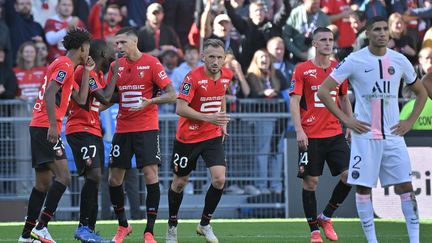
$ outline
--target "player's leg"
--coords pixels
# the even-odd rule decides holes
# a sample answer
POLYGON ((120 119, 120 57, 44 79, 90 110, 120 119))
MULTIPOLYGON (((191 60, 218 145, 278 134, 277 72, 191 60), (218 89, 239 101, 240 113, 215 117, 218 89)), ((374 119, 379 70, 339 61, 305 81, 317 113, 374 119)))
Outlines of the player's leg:
POLYGON ((351 144, 351 149, 349 170, 348 177, 348 183, 352 185, 356 185, 356 204, 357 210, 361 223, 363 231, 368 242, 371 243, 377 242, 374 220, 374 212, 371 197, 371 188, 376 186, 379 174, 382 159, 383 149, 382 141, 357 138, 353 136, 351 144))
MULTIPOLYGON (((55 178, 49 187, 43 209, 40 215, 38 224, 36 226, 32 231, 32 237, 33 237, 43 242, 55 242, 52 238, 48 231, 48 223, 52 218, 57 208, 59 202, 62 196, 66 189, 70 184, 71 179, 71 175, 68 168, 68 164, 63 148, 59 148, 57 154, 60 157, 65 157, 59 160, 55 159, 53 163, 49 163, 48 166, 55 176, 55 178)), ((61 141, 59 140, 58 144, 61 144, 61 141)))
POLYGON ((157 218, 158 209, 160 201, 160 191, 158 175, 158 167, 161 162, 160 158, 161 158, 159 142, 159 130, 153 130, 151 131, 139 132, 133 133, 133 151, 136 157, 136 162, 137 168, 143 168, 147 191, 146 204, 147 224, 144 233, 144 241, 147 243, 155 242, 153 234, 154 225, 157 218))
POLYGON ((404 140, 401 138, 388 141, 385 142, 385 148, 383 157, 382 168, 380 175, 380 180, 383 186, 394 185, 396 194, 400 195, 402 211, 406 221, 406 225, 410 241, 410 243, 419 243, 419 232, 420 228, 417 204, 411 181, 411 174, 412 170, 408 153, 404 140))
POLYGON ((197 233, 204 236, 208 242, 216 243, 218 240, 213 231, 210 225, 210 221, 216 208, 219 203, 223 193, 225 182, 226 169, 226 165, 225 154, 222 142, 222 137, 217 137, 204 141, 199 145, 202 146, 202 150, 201 154, 206 164, 210 171, 211 175, 211 183, 205 197, 205 202, 203 211, 200 223, 197 227, 197 233))
POLYGON ((325 148, 323 144, 323 139, 318 139, 310 138, 309 143, 308 150, 306 151, 299 150, 298 174, 297 176, 303 180, 302 194, 302 198, 304 213, 310 229, 311 235, 310 242, 323 242, 320 232, 317 219, 317 204, 316 197, 315 193, 318 182, 318 177, 322 175, 324 164, 325 154, 323 154, 325 148))
POLYGON ((25 218, 25 222, 21 236, 17 242, 32 242, 31 233, 32 229, 36 226, 36 222, 38 218, 44 202, 49 186, 52 181, 53 176, 51 171, 47 168, 43 169, 35 169, 36 178, 35 179, 35 184, 30 195, 27 209, 27 213, 25 218))
POLYGON ((118 221, 119 226, 118 227, 115 235, 112 240, 117 243, 118 242, 122 242, 126 236, 132 232, 132 227, 128 222, 125 214, 124 203, 124 195, 123 184, 125 173, 127 169, 131 168, 132 148, 132 139, 130 133, 126 133, 122 134, 115 134, 113 137, 110 153, 108 184, 111 203, 118 221))
POLYGON ((327 153, 326 160, 333 176, 340 175, 340 180, 333 190, 332 195, 326 207, 323 211, 318 218, 318 224, 322 227, 327 238, 333 241, 339 240, 336 233, 333 228, 331 219, 335 210, 340 206, 348 195, 351 189, 351 185, 347 184, 348 170, 350 157, 349 158, 350 151, 347 143, 343 135, 339 135, 334 137, 326 139, 326 143, 327 153))
POLYGON ((168 195, 169 215, 167 232, 166 235, 166 243, 173 243, 177 242, 177 234, 178 214, 179 210, 183 197, 183 192, 186 185, 187 185, 190 173, 196 168, 196 161, 201 149, 199 145, 201 143, 189 144, 185 144, 180 142, 175 139, 173 143, 173 151, 171 159, 171 168, 173 172, 173 177, 171 185, 169 186, 168 195))

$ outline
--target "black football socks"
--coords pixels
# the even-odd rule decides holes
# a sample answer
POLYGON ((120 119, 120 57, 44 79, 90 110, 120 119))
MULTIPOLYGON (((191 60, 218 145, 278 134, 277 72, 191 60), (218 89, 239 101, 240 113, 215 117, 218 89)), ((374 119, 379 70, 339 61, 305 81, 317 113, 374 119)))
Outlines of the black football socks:
POLYGON ((345 199, 348 195, 352 187, 346 184, 341 181, 339 181, 339 182, 335 187, 333 191, 332 195, 329 201, 329 202, 323 212, 323 215, 326 217, 331 218, 334 212, 345 199))
POLYGON ((147 193, 146 204, 147 222, 146 227, 144 232, 149 232, 153 234, 153 230, 154 226, 157 216, 160 199, 160 193, 159 182, 152 184, 148 184, 146 185, 147 193))
POLYGON ((303 205, 305 216, 309 225, 311 232, 315 231, 320 229, 319 228, 317 222, 317 209, 315 191, 310 191, 303 189, 302 191, 302 195, 303 205))
POLYGON ((55 180, 54 180, 50 187, 46 197, 46 199, 43 211, 41 213, 39 221, 36 227, 36 229, 40 230, 41 229, 48 226, 48 222, 50 221, 54 214, 57 208, 59 202, 61 198, 67 187, 61 183, 55 180))
MULTIPOLYGON (((85 182, 83 186, 81 191, 80 208, 80 218, 79 222, 81 226, 89 226, 90 228, 90 223, 91 219, 89 219, 93 217, 94 204, 96 203, 97 206, 97 199, 95 203, 94 199, 94 195, 97 195, 98 191, 98 184, 96 181, 89 179, 85 179, 85 182)), ((94 229, 94 224, 93 227, 94 229)))
POLYGON ((27 213, 25 224, 23 229, 22 236, 24 238, 30 238, 30 234, 32 229, 36 226, 36 221, 38 218, 44 202, 47 193, 38 191, 36 188, 33 188, 29 198, 27 213))
POLYGON ((169 211, 169 216, 168 223, 170 227, 173 226, 177 226, 178 222, 178 217, 177 217, 179 210, 183 197, 183 191, 179 193, 173 191, 170 185, 168 193, 169 211))
POLYGON ((125 227, 129 226, 128 225, 128 224, 125 213, 124 204, 124 193, 122 185, 118 185, 120 186, 109 186, 110 197, 113 208, 118 220, 119 225, 125 227))
POLYGON ((210 186, 206 194, 204 207, 201 220, 200 225, 204 226, 208 225, 217 206, 221 198, 223 191, 223 189, 218 189, 210 185, 210 186))

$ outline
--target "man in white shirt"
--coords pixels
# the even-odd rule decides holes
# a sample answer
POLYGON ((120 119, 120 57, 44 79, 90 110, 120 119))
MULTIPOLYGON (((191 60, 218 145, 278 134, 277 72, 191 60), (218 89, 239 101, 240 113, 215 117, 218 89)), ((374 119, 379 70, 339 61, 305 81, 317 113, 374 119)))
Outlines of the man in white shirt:
POLYGON ((419 243, 419 220, 416 201, 411 181, 411 165, 403 135, 409 131, 421 112, 427 99, 426 91, 411 64, 404 55, 387 48, 389 33, 387 19, 379 16, 369 20, 366 29, 366 34, 369 40, 368 46, 350 55, 335 68, 319 89, 318 96, 328 109, 341 120, 346 127, 352 130, 352 139, 348 183, 356 186, 356 201, 357 209, 365 235, 369 243, 377 242, 374 223, 374 213, 371 198, 371 188, 376 186, 379 177, 382 187, 394 185, 395 191, 401 198, 402 211, 405 217, 410 243, 419 243), (356 97, 354 117, 348 117, 333 101, 329 91, 348 78, 356 97), (416 101, 412 112, 407 120, 399 120, 398 97, 398 92, 401 78, 411 88, 416 95, 416 101))

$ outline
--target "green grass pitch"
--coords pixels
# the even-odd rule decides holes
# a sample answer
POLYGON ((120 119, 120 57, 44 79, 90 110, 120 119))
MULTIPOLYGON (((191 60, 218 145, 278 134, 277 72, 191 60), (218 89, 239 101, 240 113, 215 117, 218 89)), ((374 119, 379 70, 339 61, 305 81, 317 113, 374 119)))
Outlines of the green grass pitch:
MULTIPOLYGON (((271 243, 290 242, 309 242, 309 229, 304 219, 247 219, 245 220, 213 220, 212 223, 213 228, 221 243, 225 242, 229 243, 244 242, 248 243, 267 242, 271 243)), ((408 240, 404 221, 400 220, 382 220, 378 219, 376 221, 376 228, 378 239, 380 243, 386 243, 409 242, 408 240)), ((334 227, 339 236, 339 242, 358 243, 362 243, 366 242, 358 219, 334 219, 334 227)), ((49 229, 54 239, 59 243, 79 243, 73 237, 77 222, 72 222, 51 222, 49 229)), ((180 220, 178 228, 178 239, 180 243, 184 243, 205 242, 204 238, 196 235, 195 230, 198 220, 180 220)), ((0 223, 0 243, 7 242, 16 242, 21 232, 23 223, 0 223)), ((125 243, 139 242, 143 242, 142 233, 145 227, 145 220, 140 221, 130 221, 133 227, 133 233, 125 239, 125 243)), ((114 235, 117 224, 116 221, 98 221, 97 229, 103 237, 110 238, 114 235)), ((422 220, 421 225, 421 242, 432 242, 432 220, 422 220)), ((159 220, 155 227, 155 234, 157 242, 165 242, 166 220, 159 220)), ((331 242, 325 239, 324 242, 331 242)))

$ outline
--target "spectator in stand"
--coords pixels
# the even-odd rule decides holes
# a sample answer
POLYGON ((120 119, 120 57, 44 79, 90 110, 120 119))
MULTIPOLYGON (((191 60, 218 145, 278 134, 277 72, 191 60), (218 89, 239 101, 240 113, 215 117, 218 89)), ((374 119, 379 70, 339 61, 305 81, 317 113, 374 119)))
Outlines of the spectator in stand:
POLYGON ((421 41, 424 37, 426 30, 431 26, 430 19, 432 16, 432 6, 430 0, 412 0, 408 1, 397 1, 390 3, 394 10, 393 12, 396 12, 401 14, 406 22, 408 36, 409 34, 412 38, 416 47, 420 46, 421 41))
POLYGON ((246 36, 242 44, 242 52, 239 61, 243 68, 246 69, 250 64, 255 51, 266 47, 266 42, 271 38, 275 36, 281 36, 283 27, 291 12, 291 7, 288 0, 284 0, 282 6, 275 15, 274 20, 270 20, 266 19, 266 4, 262 1, 252 2, 249 6, 249 18, 246 20, 236 13, 229 0, 225 0, 225 6, 227 13, 238 32, 246 36))
POLYGON ((411 63, 415 63, 416 52, 416 48, 413 39, 407 34, 407 30, 406 25, 401 14, 397 13, 390 14, 388 21, 389 31, 390 35, 390 39, 387 45, 387 47, 403 54, 409 59, 411 63))
POLYGON ((427 32, 426 32, 422 42, 422 48, 428 47, 432 47, 432 27, 430 28, 429 28, 427 32))
POLYGON ((163 0, 163 7, 165 14, 163 21, 163 23, 173 28, 177 34, 180 40, 181 46, 186 46, 188 43, 188 33, 191 26, 194 20, 194 16, 192 12, 195 8, 195 1, 187 0, 163 0))
POLYGON ((355 40, 353 51, 356 51, 368 45, 366 34, 366 24, 367 20, 366 16, 364 12, 358 11, 354 11, 349 17, 349 22, 350 20, 351 27, 356 35, 356 42, 355 40))
MULTIPOLYGON (((289 62, 287 58, 285 58, 285 46, 282 38, 280 37, 272 37, 267 43, 267 50, 273 59, 273 66, 275 69, 280 71, 288 82, 291 80, 292 73, 295 67, 295 65, 290 62, 289 62)), ((289 87, 288 83, 281 86, 283 86, 287 88, 289 87)))
POLYGON ((47 19, 48 19, 56 14, 56 9, 58 2, 58 0, 42 0, 38 1, 33 1, 32 8, 33 16, 35 21, 41 24, 41 26, 44 26, 47 19))
POLYGON ((387 18, 388 14, 385 4, 382 0, 364 0, 362 4, 360 5, 359 9, 360 11, 364 11, 367 17, 367 19, 370 19, 377 16, 382 16, 386 18, 387 18))
MULTIPOLYGON (((271 178, 271 188, 274 192, 279 193, 282 191, 281 175, 282 169, 282 158, 279 156, 272 157, 272 161, 270 165, 269 155, 277 149, 274 142, 274 134, 279 127, 280 124, 272 119, 263 119, 259 121, 256 121, 255 128, 256 137, 259 138, 256 145, 258 168, 258 176, 260 179, 256 184, 260 193, 267 194, 271 192, 268 187, 269 178, 271 178), (270 175, 268 172, 271 165, 270 175)), ((249 98, 272 99, 281 98, 280 90, 282 85, 280 85, 286 81, 283 75, 280 71, 274 69, 270 55, 266 50, 262 49, 256 51, 248 69, 246 78, 248 81, 251 91, 249 98)))
POLYGON ((177 53, 178 57, 182 58, 183 54, 178 36, 172 28, 162 23, 164 16, 163 7, 158 3, 154 3, 149 5, 146 12, 147 20, 145 26, 141 27, 138 33, 138 47, 141 52, 145 52, 151 55, 158 57, 164 52, 169 50, 173 51, 177 53))
POLYGON ((127 25, 135 27, 139 27, 144 25, 146 22, 145 12, 150 3, 154 2, 154 0, 127 0, 126 3, 127 14, 126 19, 127 25))
MULTIPOLYGON (((161 54, 160 59, 166 73, 170 80, 173 80, 174 71, 177 67, 179 62, 179 58, 177 54, 177 53, 172 50, 167 50, 161 54)), ((158 110, 160 114, 171 114, 175 112, 175 104, 167 103, 163 104, 159 104, 158 106, 158 110)), ((174 87, 174 83, 173 85, 173 89, 174 88, 176 92, 179 92, 174 87)), ((159 92, 161 92, 160 89, 159 92)))
POLYGON ((242 18, 247 19, 249 15, 249 4, 244 2, 247 2, 244 0, 230 0, 231 5, 234 9, 237 15, 241 16, 242 18))
POLYGON ((235 56, 236 60, 240 58, 239 44, 236 41, 231 38, 231 31, 233 30, 233 26, 231 20, 228 15, 224 14, 220 14, 215 17, 215 18, 213 22, 213 29, 212 27, 213 32, 210 36, 209 38, 212 38, 221 40, 225 45, 225 50, 231 53, 235 56))
POLYGON ((58 57, 65 55, 66 51, 62 43, 63 37, 66 36, 68 30, 73 29, 77 27, 84 28, 84 24, 77 16, 72 16, 73 10, 73 0, 59 0, 57 7, 57 15, 54 16, 48 19, 45 24, 45 36, 48 43, 48 61, 51 62, 58 57))
POLYGON ((5 48, 2 46, 0 46, 0 99, 13 99, 15 96, 17 88, 16 79, 16 78, 12 69, 6 65, 5 64, 5 59, 6 55, 5 52, 5 48))
POLYGON ((38 96, 40 87, 44 84, 44 78, 47 70, 47 66, 36 66, 37 60, 36 58, 38 54, 36 45, 30 41, 22 44, 18 51, 17 56, 17 65, 13 70, 15 74, 17 81, 18 88, 16 94, 17 98, 27 101, 34 101, 38 96))
POLYGON ((12 48, 10 40, 10 35, 9 28, 6 23, 3 17, 3 6, 1 2, 0 4, 0 46, 2 46, 5 48, 4 50, 6 54, 4 64, 5 65, 9 67, 12 67, 13 62, 12 57, 12 48))
POLYGON ((178 95, 178 93, 180 89, 181 84, 183 81, 186 75, 193 69, 198 66, 202 66, 202 62, 200 60, 200 55, 199 51, 197 47, 192 45, 189 45, 185 47, 184 52, 184 62, 174 69, 171 77, 170 78, 172 82, 172 84, 178 95))
POLYGON ((333 24, 337 27, 337 50, 336 57, 338 60, 342 60, 353 51, 353 46, 355 42, 356 37, 354 32, 349 21, 349 16, 354 12, 350 5, 351 0, 322 0, 321 3, 322 11, 328 15, 331 22, 333 24))
POLYGON ((38 55, 36 57, 36 66, 39 67, 48 67, 49 64, 47 60, 48 56, 48 49, 47 44, 43 41, 36 41, 35 45, 36 45, 38 55))
POLYGON ((37 41, 43 40, 45 34, 43 29, 41 25, 33 20, 32 11, 32 0, 16 0, 16 2, 11 0, 5 2, 4 7, 4 11, 6 22, 8 26, 14 32, 10 36, 11 40, 13 61, 15 62, 16 58, 16 54, 18 50, 22 43, 32 40, 37 41))
POLYGON ((111 43, 116 43, 113 37, 118 30, 123 26, 121 26, 122 18, 121 11, 119 6, 115 4, 107 4, 107 0, 98 0, 91 10, 88 21, 90 30, 92 35, 92 39, 104 39, 111 43), (103 22, 101 20, 103 16, 103 22))
POLYGON ((292 60, 295 63, 308 60, 314 56, 314 50, 312 47, 312 32, 318 27, 327 27, 331 23, 329 18, 320 8, 320 0, 304 0, 304 3, 293 9, 283 30, 283 37, 287 50, 293 55, 292 60))
POLYGON ((89 0, 73 0, 73 6, 74 12, 73 10, 72 16, 76 16, 86 25, 84 26, 88 26, 88 25, 87 21, 89 16, 90 10, 89 0))
MULTIPOLYGON (((418 64, 414 66, 416 72, 419 79, 423 79, 424 76, 429 73, 432 73, 432 48, 430 47, 425 47, 420 50, 418 54, 418 64)), ((415 97, 415 93, 411 90, 409 86, 402 82, 402 84, 401 97, 407 100, 416 98, 415 97)))
POLYGON ((229 69, 233 72, 233 78, 227 90, 226 95, 226 100, 228 101, 227 108, 227 112, 234 112, 236 109, 236 103, 235 101, 239 98, 247 98, 250 93, 250 87, 246 79, 239 62, 235 58, 235 56, 231 53, 227 53, 225 60, 225 67, 229 69))

